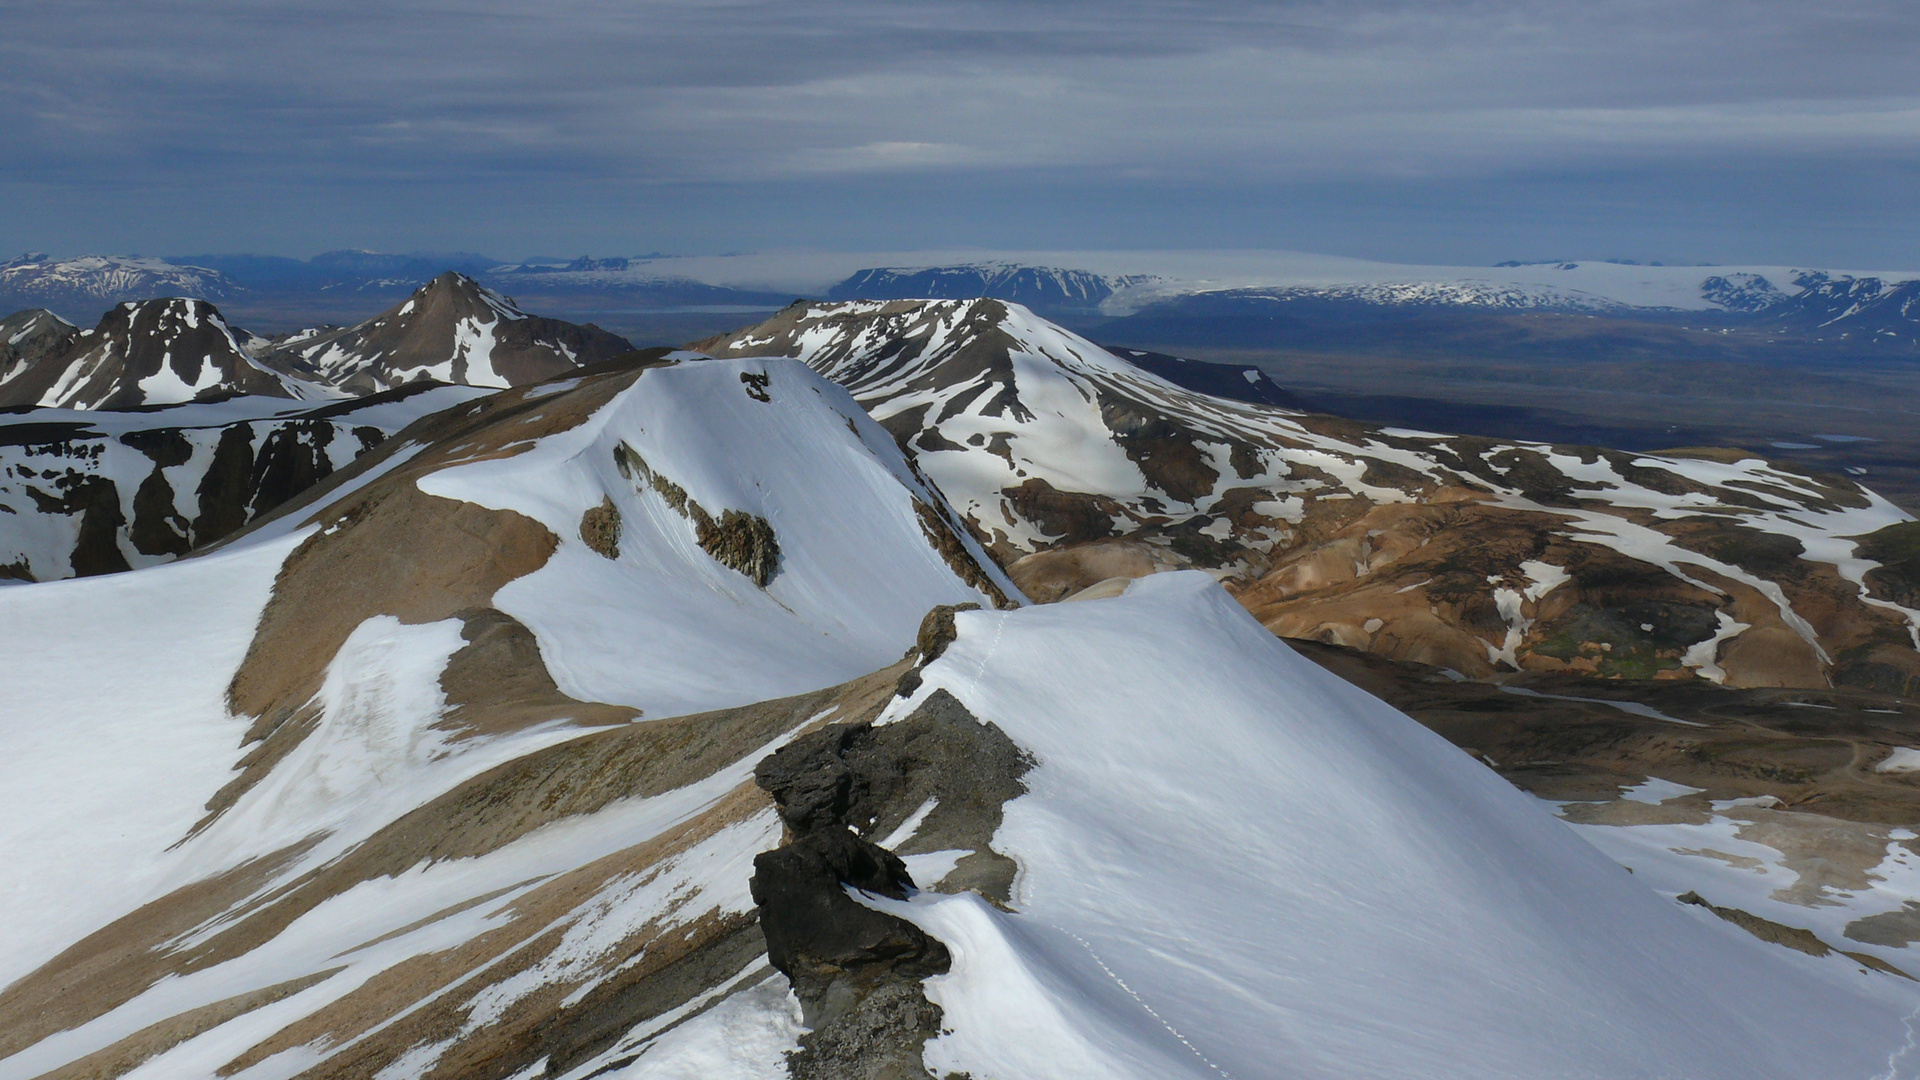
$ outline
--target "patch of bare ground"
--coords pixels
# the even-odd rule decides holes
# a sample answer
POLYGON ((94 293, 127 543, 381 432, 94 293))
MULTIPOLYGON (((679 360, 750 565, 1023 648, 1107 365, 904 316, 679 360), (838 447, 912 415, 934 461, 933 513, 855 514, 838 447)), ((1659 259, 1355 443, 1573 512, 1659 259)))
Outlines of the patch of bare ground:
POLYGON ((1131 580, 1165 570, 1183 568, 1190 563, 1168 549, 1134 540, 1111 540, 1046 550, 1022 557, 1008 567, 1008 574, 1028 598, 1042 604, 1064 599, 1100 582, 1117 578, 1131 580))
POLYGON ((4 1059, 57 1032, 76 1027, 128 1001, 165 976, 181 972, 181 958, 165 945, 231 910, 268 885, 303 849, 294 848, 177 889, 75 943, 33 972, 0 990, 0 1059, 4 1059))
MULTIPOLYGON (((1732 686, 1825 688, 1833 683, 1904 694, 1920 688, 1920 661, 1896 612, 1860 604, 1857 588, 1830 567, 1759 544, 1791 570, 1768 573, 1825 647, 1828 657, 1785 620, 1777 603, 1753 586, 1689 562, 1685 573, 1700 585, 1601 545, 1568 538, 1569 523, 1557 515, 1492 506, 1463 489, 1455 499, 1359 507, 1356 515, 1301 522, 1299 543, 1269 553, 1259 577, 1230 579, 1227 586, 1258 620, 1280 636, 1365 649, 1390 658, 1447 667, 1478 679, 1518 669, 1634 680, 1695 678, 1691 648, 1716 634, 1721 613, 1749 627, 1719 646, 1716 663, 1732 686), (1541 592, 1524 565, 1538 562, 1561 569, 1568 580, 1541 592), (1495 594, 1502 588, 1515 593, 1515 610, 1502 612, 1495 594), (1511 643, 1511 664, 1501 655, 1511 643)), ((1649 522, 1684 532, 1697 545, 1752 563, 1762 555, 1725 549, 1728 536, 1697 524, 1649 522)), ((1084 545, 1032 555, 1034 568, 1070 561, 1084 545)))
POLYGON ((453 707, 441 722, 458 738, 562 717, 587 726, 624 721, 636 715, 632 709, 574 701, 558 693, 525 629, 506 629, 509 618, 489 606, 498 588, 543 566, 559 542, 545 526, 522 515, 425 494, 416 480, 452 465, 519 454, 539 439, 582 423, 653 366, 642 364, 579 376, 571 388, 555 393, 536 387, 507 391, 423 418, 337 475, 344 483, 384 468, 379 477, 341 497, 334 483, 321 485, 281 511, 319 528, 284 561, 245 658, 228 688, 229 707, 235 714, 253 717, 238 775, 215 795, 195 832, 215 820, 300 743, 320 720, 315 697, 333 657, 351 632, 367 619, 384 614, 414 624, 461 617, 469 644, 449 667, 472 670, 478 662, 500 664, 480 680, 491 688, 443 683, 453 707))
POLYGON ((153 1024, 102 1049, 43 1075, 37 1080, 110 1080, 131 1071, 147 1060, 185 1041, 245 1014, 321 983, 345 968, 334 967, 261 989, 234 996, 153 1024))

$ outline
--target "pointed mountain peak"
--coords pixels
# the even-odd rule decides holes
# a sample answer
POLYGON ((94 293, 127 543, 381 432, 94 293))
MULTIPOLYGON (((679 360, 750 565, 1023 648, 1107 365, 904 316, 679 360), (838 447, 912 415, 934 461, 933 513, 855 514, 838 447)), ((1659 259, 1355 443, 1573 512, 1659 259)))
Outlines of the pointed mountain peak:
POLYGON ((583 326, 528 314, 507 297, 451 269, 435 276, 398 305, 356 326, 326 332, 298 334, 262 357, 269 366, 354 396, 426 380, 487 387, 520 386, 561 375, 578 366, 600 362, 632 351, 628 341, 591 325, 583 326))
MULTIPOLYGON (((414 292, 408 301, 419 305, 448 304, 482 316, 489 314, 496 318, 517 320, 529 317, 513 300, 460 272, 449 270, 437 275, 414 292)), ((395 311, 406 307, 408 302, 403 302, 395 311)))
POLYGON ((809 365, 853 391, 857 399, 870 403, 876 393, 890 396, 901 386, 935 393, 974 387, 983 379, 1001 388, 990 397, 990 412, 1006 408, 1022 413, 1013 356, 1020 355, 1041 360, 1047 368, 1069 377, 1160 382, 1158 378, 1011 301, 988 298, 956 300, 797 302, 757 326, 697 343, 690 347, 717 356, 788 356, 804 358, 809 365))

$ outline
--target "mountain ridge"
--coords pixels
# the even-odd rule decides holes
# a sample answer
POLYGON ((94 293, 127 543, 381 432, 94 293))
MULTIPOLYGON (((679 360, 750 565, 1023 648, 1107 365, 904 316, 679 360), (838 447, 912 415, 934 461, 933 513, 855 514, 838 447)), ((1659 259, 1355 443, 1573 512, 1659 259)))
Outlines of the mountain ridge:
POLYGON ((766 324, 693 346, 718 355, 791 354, 848 387, 932 477, 1031 595, 1051 599, 1111 578, 1195 565, 1227 577, 1242 601, 1278 634, 1347 644, 1483 677, 1505 669, 1564 670, 1817 686, 1839 677, 1909 694, 1920 682, 1920 617, 1865 580, 1851 538, 1900 524, 1909 516, 1848 478, 1787 472, 1744 454, 1664 457, 1378 428, 1341 419, 1207 398, 1160 379, 1079 337, 1002 301, 797 303, 766 324))

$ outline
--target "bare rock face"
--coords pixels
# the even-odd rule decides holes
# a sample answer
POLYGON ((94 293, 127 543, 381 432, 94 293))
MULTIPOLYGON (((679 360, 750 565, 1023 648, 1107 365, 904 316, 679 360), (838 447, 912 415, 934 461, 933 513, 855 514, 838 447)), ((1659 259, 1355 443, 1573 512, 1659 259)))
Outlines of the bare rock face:
POLYGON ((773 579, 779 565, 779 548, 775 532, 765 518, 728 508, 717 522, 703 511, 695 515, 697 540, 701 547, 721 563, 743 574, 763 588, 773 579))
MULTIPOLYGON (((846 886, 902 901, 917 889, 900 857, 857 834, 883 835, 923 808, 932 807, 902 848, 974 848, 942 883, 949 888, 971 888, 1004 903, 1014 870, 1010 861, 987 848, 1006 801, 1025 791, 1020 779, 1032 763, 996 726, 980 723, 946 691, 936 691, 906 719, 879 728, 867 723, 831 725, 795 740, 758 764, 754 779, 774 799, 791 838, 786 845, 756 857, 752 888, 772 965, 789 977, 812 1031, 789 1063, 797 1079, 925 1077, 920 1061, 924 1041, 938 1031, 942 1011, 926 999, 919 983, 951 966, 947 948, 909 922, 858 903, 846 886)), ((935 609, 927 623, 952 622, 953 609, 935 609)))

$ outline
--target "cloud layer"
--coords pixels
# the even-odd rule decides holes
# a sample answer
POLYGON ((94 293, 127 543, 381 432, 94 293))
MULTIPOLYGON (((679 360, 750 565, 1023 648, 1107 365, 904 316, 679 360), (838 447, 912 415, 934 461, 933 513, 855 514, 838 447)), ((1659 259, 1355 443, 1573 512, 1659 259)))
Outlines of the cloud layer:
MULTIPOLYGON (((1293 206, 1318 190, 1377 191, 1387 217, 1408 217, 1423 198, 1450 206, 1435 221, 1507 191, 1518 206, 1608 176, 1672 191, 1725 184, 1789 206, 1821 175, 1865 169, 1881 180, 1840 179, 1837 197, 1860 201, 1920 176, 1920 9, 1907 0, 1850 0, 1841 3, 1600 0, 1262 2, 1181 0, 877 2, 873 0, 563 0, 554 4, 219 0, 131 3, 16 4, 0 47, 0 132, 13 148, 0 180, 32 217, 5 226, 44 246, 107 227, 116 207, 169 206, 165 192, 198 193, 196 206, 175 207, 185 227, 214 212, 283 245, 325 247, 327 220, 397 236, 427 221, 409 207, 422 185, 442 191, 442 212, 499 213, 516 194, 547 227, 573 238, 596 213, 629 245, 681 231, 725 190, 736 196, 731 228, 706 237, 716 247, 792 238, 791 206, 833 187, 873 193, 861 203, 930 227, 915 191, 1028 192, 1034 204, 1105 191, 1120 215, 1165 197, 1293 206), (266 225, 273 203, 313 220, 306 240, 297 221, 266 225)), ((1121 219, 1077 246, 1140 242, 1139 226, 1121 219)), ((1873 232, 1872 208, 1861 206, 1838 229, 1873 232)), ((1910 212, 1880 219, 1883 231, 1913 228, 1910 212)), ((472 232, 444 242, 496 247, 472 232)), ((1784 233, 1826 227, 1782 220, 1784 233)), ((1176 219, 1205 210, 1183 202, 1176 219)))

